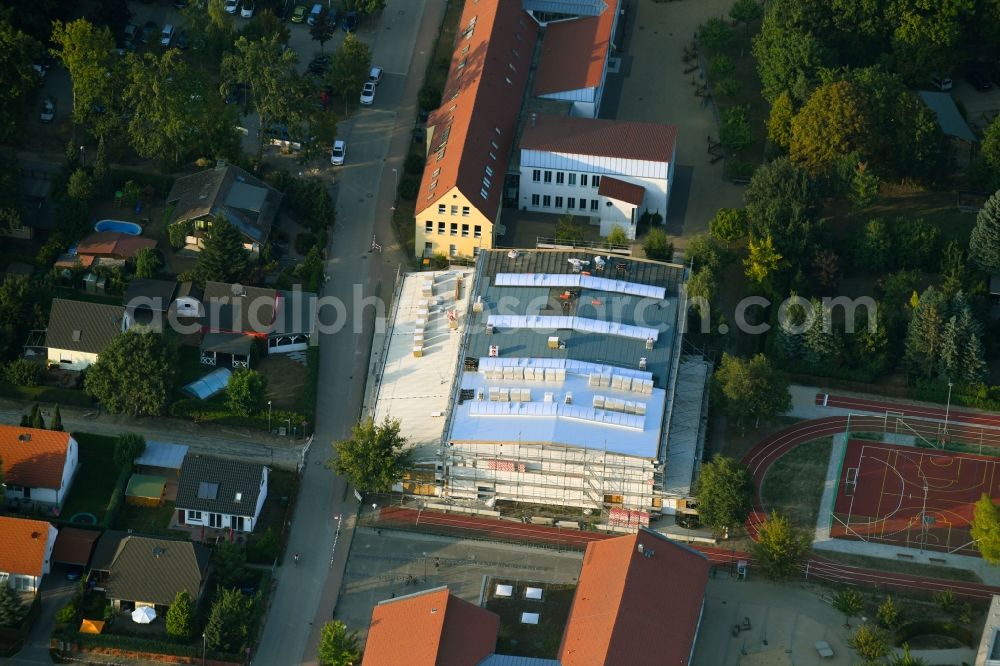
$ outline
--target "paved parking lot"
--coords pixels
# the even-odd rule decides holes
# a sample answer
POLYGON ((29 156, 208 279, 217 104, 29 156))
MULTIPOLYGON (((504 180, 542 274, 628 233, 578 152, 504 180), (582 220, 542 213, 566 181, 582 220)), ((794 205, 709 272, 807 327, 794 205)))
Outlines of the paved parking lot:
POLYGON ((478 604, 485 576, 497 576, 505 579, 544 582, 575 583, 581 566, 582 552, 557 553, 549 550, 446 538, 384 529, 380 534, 370 528, 360 528, 355 532, 342 589, 335 616, 365 638, 373 607, 382 600, 444 585, 461 598, 478 604))

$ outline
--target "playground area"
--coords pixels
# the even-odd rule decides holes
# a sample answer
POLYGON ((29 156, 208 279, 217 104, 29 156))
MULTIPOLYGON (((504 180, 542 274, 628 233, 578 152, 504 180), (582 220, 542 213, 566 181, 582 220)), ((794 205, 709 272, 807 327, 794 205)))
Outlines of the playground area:
POLYGON ((977 556, 969 530, 974 505, 984 492, 993 499, 1000 498, 1000 476, 997 472, 998 458, 852 439, 847 445, 841 467, 831 529, 831 537, 861 540, 866 542, 977 556))

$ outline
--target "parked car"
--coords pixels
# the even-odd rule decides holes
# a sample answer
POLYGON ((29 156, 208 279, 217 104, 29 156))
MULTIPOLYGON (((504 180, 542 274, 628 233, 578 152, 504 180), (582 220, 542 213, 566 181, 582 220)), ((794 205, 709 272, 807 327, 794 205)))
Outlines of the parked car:
POLYGON ((125 27, 123 32, 125 41, 128 42, 130 41, 134 43, 137 37, 138 30, 139 30, 137 25, 130 23, 128 23, 125 27))
POLYGON ((346 157, 346 141, 337 138, 332 145, 331 154, 331 165, 343 165, 346 157))
POLYGON ((255 9, 253 0, 244 0, 244 1, 241 7, 240 14, 241 18, 245 18, 247 19, 252 18, 255 9))
POLYGON ((141 36, 142 43, 148 43, 153 37, 153 36, 159 32, 159 25, 154 21, 149 21, 144 24, 141 36))
POLYGON ((47 123, 53 122, 56 112, 56 101, 54 97, 49 96, 44 99, 40 116, 40 122, 47 123))
POLYGON ((355 31, 358 21, 357 13, 354 11, 348 11, 345 16, 342 24, 342 28, 344 32, 350 33, 355 31))
POLYGON ((177 34, 176 41, 176 45, 178 48, 183 50, 188 48, 189 44, 189 39, 188 34, 186 30, 182 30, 177 34))
POLYGON ((691 529, 697 529, 700 525, 700 517, 696 514, 678 514, 676 517, 676 524, 682 528, 691 529))
POLYGON ((986 91, 991 90, 992 85, 986 75, 978 70, 971 70, 967 72, 966 77, 967 81, 978 91, 986 91))
POLYGON ((320 17, 322 16, 323 12, 323 5, 318 3, 317 3, 312 6, 307 20, 307 24, 311 26, 315 24, 320 17))
POLYGON ((369 82, 364 83, 360 98, 360 103, 363 105, 372 105, 374 100, 375 92, 375 84, 369 81, 369 82))
POLYGON ((169 47, 173 39, 175 30, 174 26, 171 24, 165 24, 161 32, 160 44, 164 47, 169 47))
POLYGON ((291 21, 294 23, 302 23, 305 19, 307 9, 308 8, 304 5, 299 4, 294 7, 292 14, 291 21))
POLYGON ((78 565, 69 565, 66 570, 65 576, 66 580, 71 581, 78 581, 82 577, 84 570, 82 566, 78 565))
POLYGON ((232 14, 236 14, 239 4, 239 0, 225 0, 224 9, 226 13, 232 14))
POLYGON ((383 75, 383 71, 382 67, 378 66, 373 66, 370 70, 368 81, 372 83, 377 86, 381 81, 383 75))
POLYGON ((950 77, 944 76, 933 75, 930 80, 932 85, 939 91, 947 91, 951 90, 953 86, 953 82, 950 77))

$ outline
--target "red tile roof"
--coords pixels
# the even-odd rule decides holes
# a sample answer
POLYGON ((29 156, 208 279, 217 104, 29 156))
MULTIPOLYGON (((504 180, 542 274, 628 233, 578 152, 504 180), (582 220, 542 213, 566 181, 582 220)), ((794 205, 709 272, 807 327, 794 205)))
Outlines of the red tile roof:
POLYGON ((52 561, 67 564, 71 564, 85 567, 88 563, 96 541, 101 535, 101 531, 67 527, 63 527, 58 534, 52 556, 52 561))
POLYGON ((588 545, 559 653, 562 666, 591 666, 599 664, 628 664, 632 666, 687 666, 696 635, 711 564, 702 554, 647 530, 641 530, 638 534, 594 542, 588 545), (638 550, 640 543, 646 553, 654 553, 648 557, 638 550))
POLYGON ((141 248, 156 248, 156 241, 151 239, 138 238, 134 236, 117 232, 94 232, 79 242, 77 248, 77 255, 87 255, 95 257, 126 258, 132 258, 141 248))
POLYGON ((546 28, 542 43, 542 49, 534 86, 534 94, 539 96, 555 93, 597 87, 601 83, 611 44, 611 40, 617 14, 617 0, 611 0, 608 7, 598 16, 550 23, 546 28))
POLYGON ((645 192, 645 188, 639 185, 605 175, 601 177, 598 193, 601 195, 638 206, 642 203, 645 192))
POLYGON ((516 0, 479 0, 465 3, 451 66, 439 108, 430 115, 428 126, 434 130, 429 136, 430 146, 416 206, 418 216, 455 186, 489 220, 494 219, 499 209, 503 184, 537 35, 537 25, 516 0), (487 166, 493 172, 485 199, 480 195, 487 166))
POLYGON ((0 516, 0 572, 34 576, 42 576, 50 525, 48 522, 0 516))
POLYGON ((499 628, 499 616, 452 595, 443 587, 411 595, 381 602, 373 610, 362 666, 464 666, 475 665, 494 652, 499 628))
POLYGON ((60 489, 70 437, 69 433, 12 426, 0 426, 0 459, 4 474, 4 481, 8 484, 34 488, 60 489))
POLYGON ((677 126, 650 123, 558 116, 541 115, 525 123, 520 148, 550 152, 576 154, 660 162, 669 162, 673 157, 677 131, 677 126))

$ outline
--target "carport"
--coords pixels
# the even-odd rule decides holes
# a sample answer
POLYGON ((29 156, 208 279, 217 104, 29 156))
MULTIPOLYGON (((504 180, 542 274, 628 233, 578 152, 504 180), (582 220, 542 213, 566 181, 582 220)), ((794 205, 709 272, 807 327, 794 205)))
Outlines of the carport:
POLYGON ((52 562, 75 566, 86 567, 89 563, 94 546, 101 533, 101 531, 67 527, 58 531, 52 555, 52 562))

